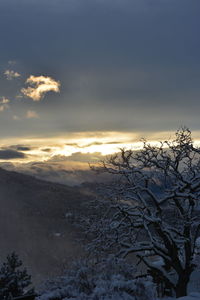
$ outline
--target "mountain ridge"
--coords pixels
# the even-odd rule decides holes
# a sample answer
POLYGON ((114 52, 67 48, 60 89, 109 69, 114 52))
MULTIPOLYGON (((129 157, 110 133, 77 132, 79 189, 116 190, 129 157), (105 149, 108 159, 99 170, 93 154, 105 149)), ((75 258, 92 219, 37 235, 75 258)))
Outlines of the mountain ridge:
POLYGON ((64 266, 71 261, 82 252, 81 245, 75 241, 81 233, 66 219, 66 215, 80 213, 84 208, 84 204, 90 197, 82 192, 80 188, 76 187, 71 187, 58 183, 54 183, 38 179, 32 176, 23 174, 13 171, 8 171, 0 168, 0 245, 0 261, 2 261, 8 253, 15 251, 19 254, 25 265, 33 276, 34 282, 39 282, 47 277, 57 275, 64 266))

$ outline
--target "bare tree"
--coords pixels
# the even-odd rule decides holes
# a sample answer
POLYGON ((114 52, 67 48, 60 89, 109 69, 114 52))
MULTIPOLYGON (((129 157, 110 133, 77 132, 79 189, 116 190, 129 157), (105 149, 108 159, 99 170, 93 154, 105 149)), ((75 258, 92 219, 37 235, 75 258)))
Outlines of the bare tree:
POLYGON ((200 149, 195 146, 192 140, 190 129, 182 128, 176 132, 175 140, 161 142, 155 147, 143 140, 143 149, 140 151, 127 150, 121 149, 120 154, 116 154, 104 161, 97 167, 92 168, 98 172, 106 172, 115 175, 117 179, 114 184, 110 186, 110 196, 111 204, 108 212, 100 222, 92 227, 92 231, 95 228, 98 233, 92 244, 99 248, 101 247, 105 249, 117 249, 119 255, 125 257, 132 253, 136 253, 139 261, 144 263, 151 274, 154 278, 164 282, 167 287, 172 290, 176 297, 180 297, 187 294, 187 288, 191 274, 195 267, 193 258, 195 250, 195 243, 200 233, 200 220, 198 212, 198 208, 200 197, 200 149), (154 262, 154 257, 159 257, 161 262, 160 264, 154 262), (110 211, 114 208, 114 212, 110 211))

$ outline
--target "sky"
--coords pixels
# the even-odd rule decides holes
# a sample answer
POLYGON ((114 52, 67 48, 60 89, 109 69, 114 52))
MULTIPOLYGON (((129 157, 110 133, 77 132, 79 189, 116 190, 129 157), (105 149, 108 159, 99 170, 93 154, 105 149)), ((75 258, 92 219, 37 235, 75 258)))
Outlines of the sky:
POLYGON ((199 36, 200 20, 199 16, 200 8, 200 0, 28 0, 0 0, 0 7, 0 122, 0 158, 3 162, 44 161, 60 156, 70 157, 77 153, 82 153, 85 161, 85 154, 98 153, 102 155, 112 153, 121 146, 136 147, 143 136, 151 141, 168 137, 181 126, 185 125, 193 131, 195 138, 199 138, 200 128, 199 116, 200 106, 200 40, 199 36))

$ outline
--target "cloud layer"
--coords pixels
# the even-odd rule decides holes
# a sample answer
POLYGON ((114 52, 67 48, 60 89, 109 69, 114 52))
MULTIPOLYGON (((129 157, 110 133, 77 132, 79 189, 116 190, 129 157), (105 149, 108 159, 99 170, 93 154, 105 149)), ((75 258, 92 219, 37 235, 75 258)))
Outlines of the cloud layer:
POLYGON ((52 91, 56 93, 58 93, 60 90, 60 83, 57 81, 56 81, 50 77, 40 76, 35 76, 31 75, 26 81, 26 83, 30 85, 26 88, 22 88, 21 90, 22 94, 30 98, 34 101, 40 101, 44 96, 47 92, 52 91))
POLYGON ((6 70, 4 73, 5 77, 6 75, 7 80, 11 80, 15 78, 17 78, 21 76, 19 73, 12 70, 6 70))
POLYGON ((1 97, 0 102, 0 112, 4 111, 5 109, 9 108, 9 104, 7 104, 11 101, 9 99, 5 97, 1 97))
POLYGON ((0 150, 0 159, 9 159, 7 160, 12 159, 18 159, 18 158, 22 159, 26 157, 24 153, 16 150, 8 149, 2 149, 4 150, 0 150))
POLYGON ((30 110, 28 110, 26 114, 26 118, 29 119, 35 119, 39 118, 39 116, 36 111, 30 110))
POLYGON ((67 1, 59 0, 36 0, 24 1, 1 0, 0 5, 1 17, 0 22, 1 50, 0 64, 3 70, 16 70, 21 76, 21 80, 5 80, 5 76, 0 76, 1 95, 5 95, 12 100, 12 111, 15 117, 8 119, 8 113, 1 114, 0 127, 5 129, 0 132, 1 138, 7 136, 25 136, 50 135, 55 136, 61 132, 90 131, 131 131, 146 135, 150 132, 173 131, 182 125, 186 125, 193 130, 199 130, 200 92, 199 66, 200 62, 200 42, 198 30, 200 26, 200 20, 199 16, 200 0, 169 0, 165 1, 155 0, 148 1, 144 0, 71 0, 67 1), (29 109, 38 111, 41 117, 34 124, 24 117, 29 109), (37 110, 35 107, 36 103, 31 103, 22 98, 15 100, 16 92, 23 87, 24 95, 37 102, 37 110), (24 86, 18 86, 24 78, 28 78, 31 73, 38 79, 29 82, 24 86), (48 74, 55 83, 38 80, 40 74, 48 74), (48 95, 48 101, 40 101, 48 90, 55 92, 48 95), (58 94, 57 77, 62 84, 62 92, 58 94), (16 121, 18 116, 21 121, 16 121))
POLYGON ((97 163, 97 157, 103 159, 103 156, 99 153, 85 155, 85 154, 78 153, 70 157, 58 156, 54 157, 50 160, 43 162, 34 162, 15 164, 16 163, 4 162, 0 163, 0 166, 8 170, 15 171, 34 176, 40 179, 48 181, 56 182, 73 186, 75 185, 79 185, 85 182, 101 182, 105 179, 108 183, 109 176, 104 174, 96 176, 93 171, 91 171, 88 165, 88 160, 92 163, 97 163))

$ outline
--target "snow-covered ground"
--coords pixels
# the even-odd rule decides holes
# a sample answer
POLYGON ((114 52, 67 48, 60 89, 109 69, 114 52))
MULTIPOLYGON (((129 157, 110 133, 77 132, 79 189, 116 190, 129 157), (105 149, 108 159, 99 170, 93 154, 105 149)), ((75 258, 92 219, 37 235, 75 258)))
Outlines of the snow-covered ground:
POLYGON ((194 292, 189 295, 184 297, 179 298, 179 300, 200 300, 200 293, 196 293, 194 292))

